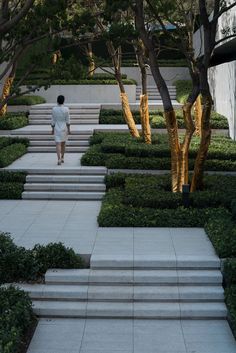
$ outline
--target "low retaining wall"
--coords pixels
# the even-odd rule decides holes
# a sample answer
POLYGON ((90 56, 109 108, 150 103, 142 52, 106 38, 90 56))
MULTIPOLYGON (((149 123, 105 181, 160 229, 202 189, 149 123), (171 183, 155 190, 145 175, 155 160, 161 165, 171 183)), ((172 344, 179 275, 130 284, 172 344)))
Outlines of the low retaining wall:
MULTIPOLYGON (((34 93, 30 93, 33 95, 37 95, 41 96, 46 99, 46 103, 55 103, 58 95, 65 95, 66 99, 66 103, 100 103, 98 104, 107 103, 120 103, 120 93, 119 89, 117 85, 52 85, 46 90, 42 88, 34 93)), ((136 102, 136 85, 124 85, 129 98, 129 102, 136 102)))

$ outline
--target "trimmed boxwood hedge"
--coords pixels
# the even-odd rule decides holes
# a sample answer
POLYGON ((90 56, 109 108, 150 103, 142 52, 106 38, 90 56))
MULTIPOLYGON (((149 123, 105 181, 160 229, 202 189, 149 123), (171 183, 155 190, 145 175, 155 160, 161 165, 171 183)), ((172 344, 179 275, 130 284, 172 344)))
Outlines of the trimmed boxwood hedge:
MULTIPOLYGON (((163 227, 202 227, 211 218, 224 219, 229 224, 232 217, 230 212, 232 199, 236 196, 236 177, 224 176, 207 176, 205 179, 206 190, 197 192, 190 195, 190 209, 183 208, 182 193, 171 193, 171 180, 169 175, 160 176, 140 175, 127 175, 119 173, 110 175, 106 177, 107 193, 103 201, 102 208, 98 220, 100 226, 147 226, 152 227, 156 226, 163 227)), ((228 242, 228 247, 233 255, 236 244, 228 242)), ((207 227, 210 229, 210 222, 207 227)))
MULTIPOLYGON (((70 80, 66 80, 59 79, 55 80, 51 80, 49 85, 117 85, 117 81, 114 79, 94 79, 96 80, 90 79, 70 80)), ((48 80, 29 80, 23 83, 26 85, 31 85, 48 86, 49 82, 48 80)), ((128 85, 137 85, 136 81, 132 79, 123 79, 123 84, 128 85)))
MULTIPOLYGON (((125 120, 123 114, 121 110, 105 109, 101 109, 99 119, 99 124, 125 124, 125 120)), ((163 110, 157 110, 155 111, 150 111, 150 123, 152 128, 166 128, 166 123, 163 110)), ((220 114, 212 111, 211 118, 211 129, 228 129, 228 123, 227 118, 220 114)), ((178 128, 185 128, 185 126, 182 109, 176 109, 176 114, 178 122, 178 128)), ((132 111, 135 123, 140 124, 141 122, 140 113, 137 111, 132 111)))
POLYGON ((25 113, 19 113, 21 114, 13 113, 9 113, 0 119, 0 130, 8 130, 17 129, 25 126, 28 125, 28 118, 25 113))
POLYGON ((7 166, 23 155, 27 152, 27 148, 29 144, 29 140, 25 138, 18 138, 4 137, 0 137, 0 168, 6 167, 7 166))
MULTIPOLYGON (((81 161, 82 165, 88 165, 92 166, 101 165, 105 166, 110 169, 150 169, 169 170, 171 165, 170 156, 170 150, 168 144, 168 136, 164 134, 162 135, 153 134, 153 145, 148 145, 143 143, 142 139, 134 139, 127 133, 99 132, 95 132, 90 141, 91 147, 82 157, 81 161)), ((218 136, 214 136, 208 152, 208 158, 205 164, 205 169, 214 171, 221 170, 236 171, 236 142, 226 137, 218 136)), ((189 166, 191 170, 194 166, 194 162, 199 144, 199 138, 193 137, 189 154, 189 166)))
POLYGON ((25 249, 24 247, 18 247, 13 241, 10 235, 6 233, 0 233, 0 283, 7 283, 23 281, 34 281, 40 279, 49 268, 60 268, 64 269, 73 268, 84 268, 84 263, 81 257, 72 250, 74 249, 65 247, 62 243, 50 243, 45 246, 36 244, 32 250, 25 249))
POLYGON ((8 105, 13 106, 22 105, 26 105, 28 106, 38 104, 46 103, 46 101, 43 97, 35 95, 36 96, 25 95, 24 96, 16 97, 11 98, 8 102, 8 105))
POLYGON ((0 353, 15 353, 19 352, 21 348, 24 341, 25 336, 30 329, 34 324, 36 322, 36 318, 33 313, 32 303, 28 295, 23 291, 19 289, 12 287, 5 288, 1 287, 0 290, 0 353))
POLYGON ((24 191, 24 185, 26 178, 26 173, 22 172, 1 171, 0 172, 0 199, 21 199, 22 192, 24 191))

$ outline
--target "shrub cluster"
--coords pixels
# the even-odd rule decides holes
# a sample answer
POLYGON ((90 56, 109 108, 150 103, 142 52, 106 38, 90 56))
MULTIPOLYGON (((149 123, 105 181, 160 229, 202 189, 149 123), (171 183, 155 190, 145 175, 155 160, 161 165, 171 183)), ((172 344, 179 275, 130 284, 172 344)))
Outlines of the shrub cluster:
POLYGON ((24 185, 26 178, 26 173, 22 172, 1 171, 0 172, 0 199, 21 199, 21 196, 24 189, 24 185))
POLYGON ((236 339, 236 257, 232 258, 228 258, 224 263, 224 278, 226 286, 225 293, 225 298, 226 302, 229 312, 229 321, 235 337, 236 339))
POLYGON ((0 137, 0 168, 6 167, 7 166, 23 155, 27 152, 27 148, 29 144, 29 140, 24 138, 23 138, 22 138, 0 137))
POLYGON ((187 80, 178 80, 175 82, 176 90, 176 97, 178 102, 184 104, 188 97, 190 91, 191 93, 192 86, 192 82, 187 80))
POLYGON ((16 97, 11 98, 8 102, 8 105, 16 106, 19 105, 26 105, 28 106, 38 104, 46 103, 46 101, 43 97, 35 95, 36 96, 25 95, 24 96, 16 97))
POLYGON ((24 336, 33 324, 34 321, 36 320, 33 313, 32 304, 30 299, 28 295, 23 291, 13 287, 6 288, 2 287, 0 289, 0 353, 14 353, 19 352, 19 348, 23 344, 24 336))
MULTIPOLYGON (((102 79, 95 79, 95 80, 85 78, 87 79, 76 79, 78 80, 72 79, 67 79, 69 80, 61 79, 55 79, 50 81, 50 85, 117 85, 117 81, 114 79, 108 79, 110 78, 102 79)), ((39 80, 29 81, 29 80, 25 82, 25 85, 31 85, 48 86, 48 80, 39 80)), ((126 85, 137 85, 136 81, 132 79, 123 79, 123 83, 126 85)))
MULTIPOLYGON (((100 110, 99 123, 102 124, 124 124, 125 122, 123 114, 121 110, 105 109, 100 110)), ((151 127, 157 129, 162 128, 166 128, 166 123, 163 110, 157 110, 155 111, 150 111, 150 121, 151 127)), ((211 129, 228 129, 228 123, 227 118, 220 114, 212 111, 211 118, 211 129)), ((185 124, 182 110, 177 109, 176 112, 177 119, 179 128, 185 128, 185 124)), ((136 125, 141 123, 140 113, 137 111, 132 111, 133 115, 136 125)))
POLYGON ((0 119, 0 130, 8 130, 17 129, 25 126, 28 125, 28 118, 25 113, 18 114, 16 113, 9 113, 0 119))
MULTIPOLYGON (((91 147, 83 156, 81 160, 82 165, 89 165, 93 166, 98 165, 103 165, 110 169, 150 169, 169 170, 171 165, 170 152, 167 134, 159 135, 153 134, 153 145, 148 145, 143 143, 142 139, 134 139, 127 133, 96 132, 90 140, 91 147)), ((205 164, 205 169, 209 170, 236 171, 236 157, 235 142, 230 139, 231 138, 215 136, 212 139, 208 154, 208 158, 205 164)), ((189 166, 191 170, 193 168, 199 144, 199 138, 193 137, 189 153, 189 166)))
POLYGON ((32 250, 28 250, 23 247, 18 247, 13 241, 9 234, 4 233, 0 233, 0 283, 7 283, 23 281, 34 281, 42 277, 48 268, 83 268, 83 261, 81 257, 74 252, 72 248, 67 248, 61 243, 49 243, 48 245, 44 246, 36 244, 32 250))

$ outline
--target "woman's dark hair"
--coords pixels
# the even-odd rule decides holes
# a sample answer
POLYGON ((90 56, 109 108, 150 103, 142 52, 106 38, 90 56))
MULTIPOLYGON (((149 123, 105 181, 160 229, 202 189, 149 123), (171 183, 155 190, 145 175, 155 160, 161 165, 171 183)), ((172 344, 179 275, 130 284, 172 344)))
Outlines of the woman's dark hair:
POLYGON ((57 103, 59 104, 63 104, 65 100, 65 97, 63 95, 59 95, 57 98, 57 103))

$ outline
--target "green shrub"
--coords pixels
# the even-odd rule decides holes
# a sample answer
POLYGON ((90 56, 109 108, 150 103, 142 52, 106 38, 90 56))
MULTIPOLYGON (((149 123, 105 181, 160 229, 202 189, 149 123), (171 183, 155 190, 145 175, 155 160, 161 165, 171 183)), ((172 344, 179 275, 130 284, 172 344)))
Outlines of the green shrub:
POLYGON ((192 83, 191 81, 183 80, 178 80, 175 82, 176 88, 176 97, 178 102, 184 104, 186 101, 190 92, 191 92, 192 87, 192 83))
POLYGON ((38 104, 46 103, 46 101, 43 97, 39 96, 34 96, 24 95, 26 96, 15 97, 10 99, 8 103, 10 105, 26 105, 28 106, 38 104))
POLYGON ((14 172, 5 170, 1 170, 3 171, 0 171, 0 182, 14 182, 25 183, 27 173, 25 172, 14 172))
POLYGON ((24 184, 20 182, 1 182, 0 185, 0 199, 21 199, 22 192, 24 191, 24 184))
POLYGON ((75 254, 74 250, 66 247, 61 243, 51 243, 45 246, 43 246, 36 244, 33 250, 28 250, 23 247, 16 246, 8 233, 0 233, 0 283, 6 283, 22 281, 34 281, 42 277, 45 272, 50 268, 83 268, 83 261, 79 255, 75 254))
POLYGON ((48 268, 59 268, 64 269, 69 268, 73 269, 74 268, 81 268, 84 266, 84 262, 80 256, 76 254, 72 248, 66 248, 63 244, 59 242, 60 243, 50 243, 45 246, 38 244, 34 246, 33 251, 35 255, 35 259, 39 266, 39 273, 44 274, 48 268))
POLYGON ((229 315, 231 327, 236 338, 236 285, 233 285, 228 288, 226 288, 225 293, 226 303, 229 311, 229 315))
POLYGON ((205 225, 205 230, 214 246, 218 255, 222 258, 229 257, 236 257, 236 225, 231 219, 222 217, 213 216, 205 225))
MULTIPOLYGON (((67 79, 69 80, 63 79, 56 79, 50 81, 50 85, 117 85, 117 81, 114 79, 94 79, 96 80, 88 79, 67 79)), ((27 80, 24 85, 33 85, 46 86, 49 84, 49 80, 27 80)), ((137 85, 136 81, 132 79, 123 79, 123 83, 126 85, 137 85)))
POLYGON ((27 116, 22 114, 22 115, 9 114, 0 119, 0 130, 8 130, 17 129, 25 126, 28 125, 28 120, 27 116))
POLYGON ((236 285, 236 258, 229 258, 225 260, 224 265, 224 278, 227 286, 231 286, 232 284, 236 285))
POLYGON ((30 299, 27 294, 20 290, 13 287, 6 288, 0 288, 0 353, 14 353, 18 352, 23 339, 24 335, 33 323, 35 319, 32 308, 32 304, 30 299))
POLYGON ((1 168, 5 167, 9 165, 17 159, 23 155, 27 152, 27 148, 24 144, 20 143, 15 143, 11 145, 5 147, 0 150, 0 166, 1 168))

